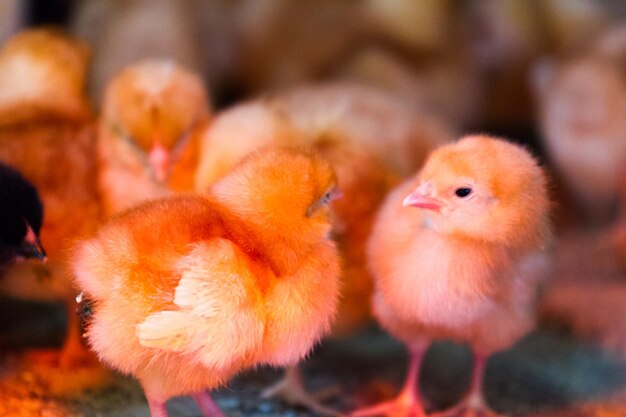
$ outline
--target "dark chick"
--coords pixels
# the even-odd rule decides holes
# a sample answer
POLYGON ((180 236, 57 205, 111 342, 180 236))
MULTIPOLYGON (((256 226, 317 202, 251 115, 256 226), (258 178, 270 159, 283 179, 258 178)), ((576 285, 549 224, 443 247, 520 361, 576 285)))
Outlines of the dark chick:
POLYGON ((0 272, 8 265, 21 258, 36 258, 46 261, 46 255, 39 241, 39 232, 41 227, 43 215, 43 206, 36 189, 19 172, 7 165, 0 163, 0 272))

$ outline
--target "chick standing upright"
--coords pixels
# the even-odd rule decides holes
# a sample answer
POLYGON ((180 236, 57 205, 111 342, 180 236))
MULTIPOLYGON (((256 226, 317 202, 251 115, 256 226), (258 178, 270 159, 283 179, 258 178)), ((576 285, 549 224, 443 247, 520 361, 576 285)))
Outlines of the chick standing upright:
POLYGON ((239 370, 260 364, 282 366, 297 363, 322 335, 329 331, 338 300, 339 258, 334 244, 330 239, 329 203, 335 191, 335 176, 329 164, 317 155, 278 149, 253 154, 210 188, 205 195, 180 196, 148 202, 117 216, 101 229, 96 237, 78 245, 73 263, 77 284, 93 306, 86 333, 90 344, 106 364, 138 378, 146 393, 152 417, 167 416, 165 401, 173 396, 193 395, 205 416, 219 414, 218 409, 204 390, 222 385, 239 370))
POLYGON ((368 244, 369 265, 375 278, 374 312, 381 325, 394 336, 407 345, 410 353, 410 364, 404 389, 396 400, 352 413, 356 416, 387 414, 424 415, 417 382, 422 358, 431 340, 450 339, 470 345, 476 356, 470 393, 460 405, 444 415, 476 415, 491 415, 481 395, 482 380, 487 358, 493 352, 508 348, 534 326, 534 303, 538 283, 543 276, 545 261, 542 252, 550 240, 549 206, 544 173, 527 151, 506 141, 484 136, 468 136, 455 143, 438 148, 415 177, 396 188, 383 204, 368 244))
POLYGON ((30 183, 17 171, 6 164, 0 163, 0 279, 5 268, 20 258, 37 258, 45 261, 46 255, 39 241, 39 235, 43 218, 43 206, 35 187, 30 183))
POLYGON ((57 302, 61 300, 66 302, 68 318, 68 334, 61 356, 53 355, 63 365, 73 365, 91 357, 81 341, 78 320, 75 313, 74 291, 70 283, 70 272, 67 267, 67 249, 76 238, 93 233, 100 220, 100 207, 96 189, 95 130, 90 105, 84 92, 89 54, 89 50, 85 43, 59 31, 47 29, 32 29, 21 32, 8 41, 0 52, 0 160, 7 162, 17 169, 37 188, 46 209, 41 230, 41 238, 47 250, 49 262, 45 265, 38 262, 21 262, 10 267, 0 284, 2 293, 15 297, 57 302))
POLYGON ((109 216, 124 209, 129 208, 145 200, 164 196, 173 191, 192 191, 197 160, 199 133, 205 128, 210 112, 204 86, 200 78, 169 61, 156 61, 143 61, 128 67, 115 76, 106 89, 99 125, 98 140, 99 172, 99 188, 102 196, 105 216, 109 216))

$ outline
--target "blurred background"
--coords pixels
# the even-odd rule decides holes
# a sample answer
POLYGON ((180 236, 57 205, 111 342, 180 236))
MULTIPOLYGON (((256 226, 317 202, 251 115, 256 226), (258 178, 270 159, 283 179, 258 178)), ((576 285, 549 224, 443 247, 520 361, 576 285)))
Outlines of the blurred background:
MULTIPOLYGON (((52 24, 86 41, 91 50, 86 89, 97 118, 106 84, 124 67, 146 58, 170 59, 201 76, 214 114, 246 100, 325 81, 350 81, 386 90, 418 114, 432 115, 457 135, 473 132, 501 135, 530 147, 548 171, 552 182, 556 239, 554 247, 555 271, 540 305, 541 330, 506 356, 494 359, 501 369, 492 373, 489 391, 501 408, 523 412, 546 408, 554 411, 570 405, 578 410, 546 415, 626 415, 626 217, 626 2, 617 0, 189 0, 0 0, 0 45, 22 29, 52 24), (503 375, 511 373, 522 381, 522 386, 508 386, 503 375), (614 405, 580 406, 596 400, 614 405)), ((331 365, 347 375, 341 382, 356 389, 358 379, 381 375, 397 382, 401 379, 403 350, 371 328, 351 342, 322 350, 319 361, 309 365, 309 373, 331 365), (353 373, 362 366, 358 354, 348 361, 340 355, 366 344, 372 349, 364 354, 372 370, 353 373)), ((61 302, 24 304, 6 296, 0 306, 0 348, 10 353, 24 346, 59 347, 68 321, 61 302)), ((0 386, 5 393, 14 390, 5 400, 31 398, 38 408, 44 402, 52 415, 67 415, 54 399, 56 394, 77 415, 123 415, 98 401, 142 404, 141 394, 130 381, 117 381, 118 389, 88 397, 62 397, 76 387, 65 387, 51 397, 45 386, 59 386, 47 379, 35 386, 31 374, 11 374, 0 386)), ((456 347, 442 345, 431 354, 425 373, 437 375, 441 361, 468 367, 467 356, 456 347)), ((224 409, 230 401, 234 413, 280 414, 286 410, 273 403, 260 410, 228 392, 217 395, 224 409)), ((443 390, 436 381, 426 388, 435 399, 443 390)), ((194 415, 187 403, 179 403, 178 416, 194 415)), ((144 415, 146 410, 125 408, 124 415, 144 415)), ((459 376, 453 372, 443 376, 442 387, 459 376)), ((384 398, 387 385, 370 388, 384 398)), ((254 376, 266 384, 275 374, 254 376)), ((76 373, 87 380, 106 377, 76 373)), ((339 407, 350 408, 352 403, 338 401, 339 407)), ((328 382, 325 375, 312 384, 328 382)))

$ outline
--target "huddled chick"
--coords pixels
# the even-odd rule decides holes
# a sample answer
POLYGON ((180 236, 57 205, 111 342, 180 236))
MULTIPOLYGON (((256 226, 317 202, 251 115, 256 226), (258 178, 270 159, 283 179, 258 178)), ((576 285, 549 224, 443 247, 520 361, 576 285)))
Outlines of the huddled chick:
POLYGON ((221 386, 240 370, 263 364, 282 366, 294 364, 309 352, 313 344, 330 329, 338 301, 340 263, 335 244, 329 239, 330 229, 329 204, 336 192, 336 177, 328 162, 313 153, 278 149, 251 154, 202 195, 176 196, 143 204, 117 216, 99 230, 97 236, 78 245, 73 260, 77 286, 84 291, 83 301, 91 304, 86 334, 90 344, 106 364, 139 380, 146 394, 152 417, 167 417, 166 400, 178 395, 192 395, 206 416, 220 414, 205 390, 221 386))

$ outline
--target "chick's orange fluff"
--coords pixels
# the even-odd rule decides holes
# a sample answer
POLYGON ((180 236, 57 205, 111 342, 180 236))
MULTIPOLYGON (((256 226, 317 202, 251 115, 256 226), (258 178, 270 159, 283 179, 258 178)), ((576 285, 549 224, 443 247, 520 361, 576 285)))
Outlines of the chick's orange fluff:
POLYGON ((339 261, 335 246, 328 237, 330 231, 328 203, 335 189, 335 176, 329 164, 318 156, 291 150, 277 149, 251 154, 202 196, 192 195, 149 202, 113 218, 96 236, 77 247, 73 264, 77 284, 93 302, 93 315, 87 329, 88 342, 106 364, 139 378, 155 415, 169 397, 197 393, 223 383, 240 369, 258 364, 284 365, 296 363, 329 328, 335 313, 338 296, 339 261))
MULTIPOLYGON (((382 303, 400 318, 416 322, 410 325, 435 336, 441 335, 478 346, 487 353, 508 347, 529 328, 530 322, 520 328, 509 323, 521 296, 525 298, 528 291, 519 292, 526 277, 517 275, 519 262, 524 260, 529 251, 539 250, 545 245, 548 234, 548 200, 543 172, 526 152, 517 146, 481 137, 473 137, 438 149, 430 158, 418 176, 398 187, 388 198, 379 216, 370 243, 370 265, 376 277, 377 293, 376 304, 382 303), (402 201, 418 187, 445 202, 438 211, 418 210, 403 206, 402 201), (455 191, 465 188, 472 189, 473 198, 456 196, 455 191)), ((519 319, 531 320, 523 307, 519 312, 519 319)), ((396 337, 405 339, 401 331, 396 337)))
MULTIPOLYGON (((393 412, 392 408, 410 404, 418 414, 423 413, 415 385, 422 356, 430 340, 449 339, 470 345, 476 356, 474 376, 470 394, 460 408, 487 408, 480 394, 482 376, 486 359, 493 352, 508 348, 534 326, 534 305, 538 283, 545 274, 546 258, 543 252, 550 238, 549 209, 545 175, 530 154, 521 147, 503 140, 482 136, 468 136, 453 144, 443 146, 434 151, 418 174, 394 190, 383 204, 368 244, 369 266, 375 278, 374 312, 381 325, 410 348, 412 368, 400 401, 385 406, 384 412, 393 412), (410 393, 411 401, 404 401, 410 393)), ((370 415, 367 410, 361 410, 354 415, 370 415)))

